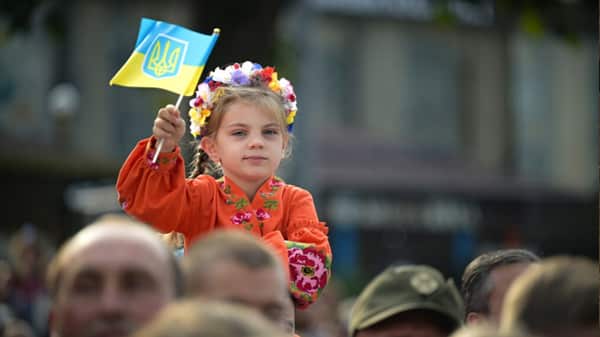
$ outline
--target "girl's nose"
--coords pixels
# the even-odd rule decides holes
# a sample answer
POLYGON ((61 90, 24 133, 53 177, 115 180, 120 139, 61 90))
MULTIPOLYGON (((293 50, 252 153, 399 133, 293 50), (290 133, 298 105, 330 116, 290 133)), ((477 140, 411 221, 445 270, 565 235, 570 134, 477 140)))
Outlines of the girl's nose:
POLYGON ((264 146, 264 142, 262 136, 260 135, 255 135, 250 138, 249 145, 250 148, 261 148, 264 146))

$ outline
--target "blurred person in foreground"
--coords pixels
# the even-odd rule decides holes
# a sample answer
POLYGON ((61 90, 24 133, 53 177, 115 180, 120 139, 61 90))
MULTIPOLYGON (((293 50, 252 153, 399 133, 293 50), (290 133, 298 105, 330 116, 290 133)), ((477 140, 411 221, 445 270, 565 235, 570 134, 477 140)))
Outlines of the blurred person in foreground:
POLYGON ((195 300, 187 300, 171 304, 166 308, 150 323, 130 337, 286 337, 284 333, 261 315, 255 311, 238 304, 227 303, 222 301, 213 301, 199 299, 195 300))
POLYGON ((200 297, 242 304, 257 310, 270 321, 278 326, 289 335, 294 335, 294 307, 288 286, 288 276, 283 266, 280 256, 269 246, 258 238, 246 232, 231 230, 214 230, 194 243, 189 251, 181 260, 186 287, 185 292, 186 297, 200 297))
POLYGON ((12 268, 12 273, 8 287, 7 302, 11 308, 16 318, 27 322, 38 336, 47 336, 48 332, 47 319, 50 308, 50 299, 44 281, 47 266, 54 249, 47 237, 38 227, 30 223, 24 223, 10 238, 8 244, 8 254, 12 268))
POLYGON ((468 324, 475 323, 479 323, 483 321, 490 321, 497 324, 499 321, 503 300, 506 292, 511 283, 532 264, 540 260, 538 256, 528 250, 522 249, 502 249, 484 253, 478 256, 466 267, 462 276, 461 290, 465 305, 465 322, 468 324))
POLYGON ((37 336, 31 327, 28 323, 22 320, 16 320, 9 322, 3 329, 2 337, 35 337, 37 336))
POLYGON ((350 316, 349 331, 350 337, 396 337, 400 336, 423 337, 445 337, 461 326, 464 313, 464 306, 459 292, 451 279, 446 280, 438 270, 426 265, 405 265, 389 267, 371 281, 363 290, 358 297, 354 305, 350 316))
POLYGON ((479 324, 474 324, 466 325, 461 328, 453 333, 450 337, 536 337, 517 330, 505 331, 499 331, 497 324, 482 322, 479 324))
POLYGON ((598 315, 599 281, 598 262, 585 257, 555 256, 544 260, 529 269, 514 282, 508 291, 505 299, 500 326, 502 331, 510 331, 514 329, 521 329, 538 337, 600 337, 600 330, 598 326, 598 315))
POLYGON ((6 301, 11 291, 10 286, 13 275, 12 269, 9 263, 4 259, 0 259, 0 336, 7 337, 36 337, 44 334, 37 335, 29 323, 16 317, 11 308, 6 301))
POLYGON ((175 298, 181 290, 181 274, 174 256, 154 231, 124 216, 107 215, 81 230, 62 246, 49 266, 47 278, 48 288, 54 302, 51 312, 50 328, 53 337, 94 337, 109 336, 114 337, 125 336, 153 318, 155 314, 175 298))

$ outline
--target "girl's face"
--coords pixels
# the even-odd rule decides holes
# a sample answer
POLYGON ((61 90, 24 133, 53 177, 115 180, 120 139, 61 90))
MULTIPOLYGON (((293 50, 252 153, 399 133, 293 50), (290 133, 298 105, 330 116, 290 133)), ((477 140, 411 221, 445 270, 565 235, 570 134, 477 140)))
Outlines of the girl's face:
POLYGON ((287 145, 288 137, 274 113, 246 101, 239 101, 231 104, 223 116, 219 127, 213 137, 203 137, 202 142, 202 147, 208 153, 212 160, 221 164, 224 174, 241 187, 261 184, 277 170, 287 145))

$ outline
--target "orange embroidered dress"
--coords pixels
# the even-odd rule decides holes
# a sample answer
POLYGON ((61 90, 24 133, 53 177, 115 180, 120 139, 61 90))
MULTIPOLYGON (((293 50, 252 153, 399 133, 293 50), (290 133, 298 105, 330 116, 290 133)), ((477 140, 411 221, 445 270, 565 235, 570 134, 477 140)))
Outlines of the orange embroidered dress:
MULTIPOLYGON (((311 244, 312 249, 322 254, 330 267, 332 254, 327 235, 328 229, 318 218, 311 194, 304 189, 284 183, 280 178, 272 176, 259 188, 253 200, 248 200, 244 192, 232 181, 226 177, 217 180, 210 176, 201 175, 193 179, 185 179, 185 166, 179 147, 172 153, 160 153, 156 163, 152 164, 154 150, 151 145, 154 138, 148 138, 139 142, 130 154, 120 170, 117 185, 119 202, 125 212, 163 232, 177 231, 185 235, 185 249, 202 235, 216 228, 235 228, 248 231, 263 238, 276 248, 279 254, 288 255, 289 241, 311 244)), ((285 261, 288 266, 293 267, 292 261, 285 261)), ((291 270, 292 277, 295 271, 291 270)))

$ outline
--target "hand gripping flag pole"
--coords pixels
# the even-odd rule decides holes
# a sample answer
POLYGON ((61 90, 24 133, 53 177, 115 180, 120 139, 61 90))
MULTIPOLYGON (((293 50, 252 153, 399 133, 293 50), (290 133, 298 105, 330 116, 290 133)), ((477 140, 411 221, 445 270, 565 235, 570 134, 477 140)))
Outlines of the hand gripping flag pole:
MULTIPOLYGON (((195 88, 205 66, 207 60, 220 34, 220 29, 214 28, 212 36, 195 32, 180 26, 169 23, 146 18, 142 18, 134 51, 130 57, 108 83, 118 85, 132 87, 143 87, 163 89, 180 94, 175 106, 178 109, 184 96, 190 96, 194 94, 195 88)), ((155 163, 165 140, 160 138, 152 162, 155 163)))
MULTIPOLYGON (((160 138, 156 147, 156 150, 153 157, 152 162, 153 164, 156 163, 158 156, 162 149, 164 143, 164 139, 162 138, 160 138)), ((175 105, 175 109, 179 109, 179 107, 183 97, 183 94, 180 94, 175 105)))

